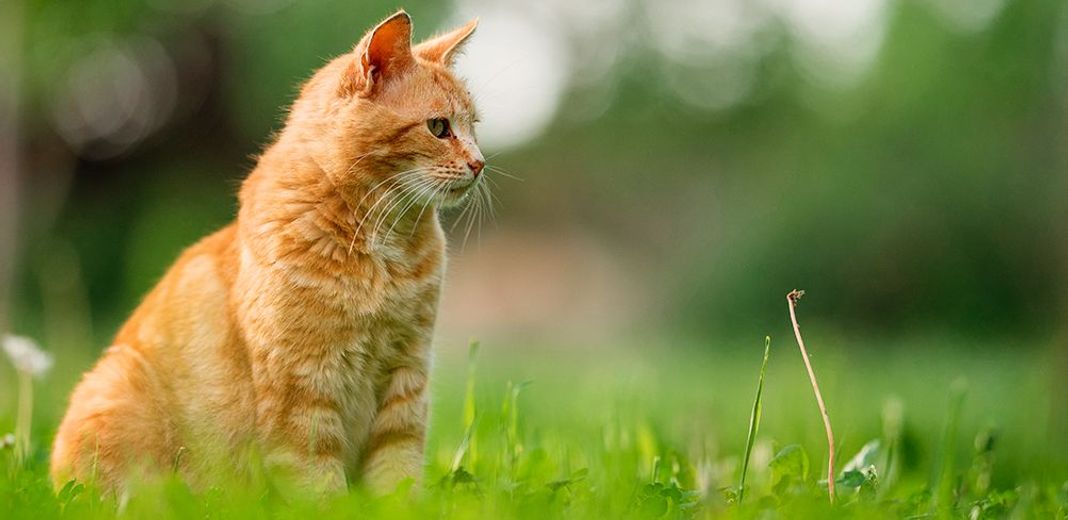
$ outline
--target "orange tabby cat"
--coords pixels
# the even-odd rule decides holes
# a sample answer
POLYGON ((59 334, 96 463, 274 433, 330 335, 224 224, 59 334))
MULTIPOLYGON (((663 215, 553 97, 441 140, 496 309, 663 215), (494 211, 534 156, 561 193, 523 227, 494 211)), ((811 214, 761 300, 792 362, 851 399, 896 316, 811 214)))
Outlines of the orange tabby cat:
POLYGON ((420 480, 427 418, 429 350, 445 265, 445 243, 436 208, 457 204, 481 186, 484 161, 474 139, 475 110, 467 91, 448 69, 459 46, 474 32, 477 21, 412 47, 410 17, 401 10, 375 27, 348 53, 329 62, 304 85, 276 142, 267 149, 240 190, 240 209, 236 222, 189 248, 139 306, 100 361, 77 386, 55 441, 51 464, 56 486, 72 478, 94 480, 110 490, 123 491, 134 472, 176 470, 194 485, 247 471, 255 452, 274 477, 299 489, 342 490, 357 480, 375 490, 389 490, 405 479, 420 480))

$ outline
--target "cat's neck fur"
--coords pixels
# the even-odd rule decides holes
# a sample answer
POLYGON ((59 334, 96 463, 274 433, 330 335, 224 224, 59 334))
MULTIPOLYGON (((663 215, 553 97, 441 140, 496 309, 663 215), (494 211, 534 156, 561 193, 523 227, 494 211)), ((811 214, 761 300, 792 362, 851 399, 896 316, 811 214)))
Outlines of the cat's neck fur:
POLYGON ((378 202, 385 189, 377 188, 377 193, 368 193, 377 183, 372 182, 357 186, 338 186, 339 168, 349 168, 361 178, 373 179, 369 171, 358 170, 379 167, 372 162, 346 167, 328 155, 315 154, 308 142, 295 135, 284 132, 277 142, 266 150, 256 167, 243 184, 240 195, 239 228, 243 240, 256 256, 271 263, 296 264, 298 256, 311 255, 342 263, 358 261, 359 256, 381 257, 400 262, 406 254, 417 254, 433 242, 440 242, 443 233, 437 215, 437 208, 402 204, 388 211, 392 201, 378 202))

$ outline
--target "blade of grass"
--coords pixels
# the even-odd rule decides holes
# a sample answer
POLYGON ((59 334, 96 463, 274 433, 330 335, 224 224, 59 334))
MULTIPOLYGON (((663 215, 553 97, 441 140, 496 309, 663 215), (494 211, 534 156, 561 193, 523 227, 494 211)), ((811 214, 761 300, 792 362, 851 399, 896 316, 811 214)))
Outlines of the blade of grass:
POLYGON ((21 369, 17 371, 19 384, 17 416, 15 434, 15 458, 17 467, 22 467, 29 457, 30 453, 32 412, 33 408, 33 392, 32 377, 29 372, 21 369))
POLYGON ((879 498, 885 498, 894 484, 897 477, 899 452, 902 440, 903 416, 903 404, 897 397, 889 399, 884 405, 882 412, 883 438, 887 448, 884 455, 882 467, 881 482, 878 493, 879 498))
POLYGON ((951 385, 949 406, 947 413, 946 425, 943 434, 940 457, 935 471, 931 488, 934 492, 932 507, 933 512, 938 512, 940 517, 947 517, 951 515, 954 500, 956 453, 956 443, 959 423, 967 390, 967 382, 963 379, 958 379, 951 385))
POLYGON ((462 466, 466 457, 473 471, 477 456, 475 430, 478 419, 478 411, 476 406, 475 387, 476 364, 480 343, 473 339, 469 345, 466 386, 465 395, 463 403, 463 418, 464 434, 461 442, 454 453, 450 469, 450 474, 455 474, 462 466))
POLYGON ((475 390, 475 379, 477 363, 477 357, 480 347, 480 342, 476 340, 472 340, 469 345, 466 386, 465 396, 463 410, 464 427, 467 428, 473 423, 476 415, 475 390))
POLYGON ((450 467, 450 472, 454 473, 462 467, 463 460, 468 453, 472 440, 474 432, 474 427, 475 421, 473 421, 465 430, 463 438, 455 452, 450 467))
POLYGON ((804 295, 804 291, 800 291, 795 289, 787 294, 789 312, 796 340, 802 355, 808 374, 822 417, 828 444, 828 474, 827 479, 829 500, 833 504, 836 498, 835 489, 835 444, 831 424, 827 410, 819 388, 818 383, 802 338, 795 310, 798 300, 804 295))
POLYGON ((463 407, 463 418, 465 437, 463 445, 464 453, 468 455, 468 459, 472 469, 477 462, 478 456, 478 450, 477 439, 474 434, 475 425, 478 414, 476 399, 476 378, 477 360, 481 342, 472 339, 469 346, 466 386, 463 407))
POLYGON ((500 424, 500 429, 504 434, 507 450, 507 467, 512 470, 513 474, 523 449, 519 433, 519 416, 518 411, 519 397, 523 390, 533 382, 528 380, 515 384, 509 381, 507 387, 505 396, 502 405, 500 424))
POLYGON ((744 454, 738 491, 738 503, 741 503, 744 497, 746 479, 750 460, 756 436, 758 432, 761 417, 762 401, 762 392, 764 385, 766 371, 770 350, 770 336, 766 336, 764 353, 758 381, 758 384, 749 423, 749 427, 744 454))

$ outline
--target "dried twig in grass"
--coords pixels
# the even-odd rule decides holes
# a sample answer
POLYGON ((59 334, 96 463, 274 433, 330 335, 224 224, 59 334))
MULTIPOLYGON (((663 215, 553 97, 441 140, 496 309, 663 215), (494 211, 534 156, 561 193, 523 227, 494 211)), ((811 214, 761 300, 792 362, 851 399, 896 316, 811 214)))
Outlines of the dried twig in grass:
POLYGON ((808 374, 822 417, 828 444, 828 466, 827 483, 830 502, 835 503, 835 465, 834 461, 835 453, 835 446, 833 433, 828 413, 819 388, 818 383, 802 338, 795 310, 798 300, 804 295, 804 291, 794 290, 787 294, 790 315, 796 340, 802 355, 808 374))

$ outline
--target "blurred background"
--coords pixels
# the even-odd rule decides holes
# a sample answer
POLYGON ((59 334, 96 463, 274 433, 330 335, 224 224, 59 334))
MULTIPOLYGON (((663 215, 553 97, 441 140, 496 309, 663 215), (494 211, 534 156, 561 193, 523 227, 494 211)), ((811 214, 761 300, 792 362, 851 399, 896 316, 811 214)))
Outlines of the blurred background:
MULTIPOLYGON (((797 431, 818 447, 821 431, 792 340, 784 294, 793 288, 809 291, 799 310, 837 417, 846 425, 846 450, 879 430, 879 410, 886 395, 903 399, 926 438, 937 438, 949 384, 962 374, 973 382, 973 409, 962 431, 975 432, 988 421, 1003 425, 1018 456, 1049 465, 1066 461, 1068 386, 1068 6, 1062 0, 407 0, 418 40, 478 16, 482 23, 457 66, 481 106, 481 146, 492 164, 523 180, 496 177, 497 218, 452 230, 451 257, 438 334, 442 396, 461 396, 464 352, 469 338, 482 339, 484 356, 504 367, 488 377, 558 381, 557 388, 589 387, 590 407, 669 394, 679 405, 661 412, 666 430, 741 426, 765 334, 774 337, 771 397, 768 431, 797 431), (704 422, 698 408, 726 418, 704 422)), ((347 52, 368 28, 398 7, 396 1, 188 0, 89 1, 0 0, 0 329, 34 337, 60 358, 41 419, 54 425, 70 387, 183 248, 234 218, 236 189, 280 123, 301 82, 330 57, 347 52)), ((550 419, 569 397, 542 402, 550 419)), ((14 396, 0 400, 0 417, 14 409, 14 396)), ((11 373, 0 371, 0 388, 11 388, 11 373)))
MULTIPOLYGON (((1068 14, 1062 1, 954 0, 594 0, 407 2, 419 39, 478 15, 482 25, 458 65, 484 113, 480 139, 493 163, 523 180, 497 178, 498 216, 468 232, 458 224, 441 326, 444 337, 607 344, 644 335, 698 338, 757 336, 783 328, 786 290, 805 287, 809 319, 848 334, 890 336, 1018 337, 1048 343, 1065 317, 1068 100, 1068 14)), ((182 248, 234 218, 236 188, 280 122, 301 81, 328 58, 349 50, 368 27, 395 8, 391 2, 252 0, 39 1, 3 0, 2 21, 0 282, 0 320, 7 328, 60 342, 91 336, 101 346, 182 248)))
MULTIPOLYGON (((972 338, 1054 339, 1064 318, 1068 247, 1066 148, 1068 133, 1068 12, 1058 0, 595 0, 410 2, 418 40, 478 15, 482 24, 458 66, 481 106, 481 144, 493 163, 521 179, 497 178, 498 214, 464 239, 466 224, 457 226, 442 321, 442 337, 607 344, 644 335, 696 338, 757 337, 783 329, 786 291, 806 288, 809 320, 858 337, 933 334, 972 338)), ((247 0, 42 1, 2 0, 0 102, 3 175, 0 186, 0 321, 5 328, 60 341, 91 336, 100 347, 184 247, 234 218, 236 188, 280 122, 300 83, 329 57, 348 51, 370 25, 397 7, 390 2, 247 0)))

